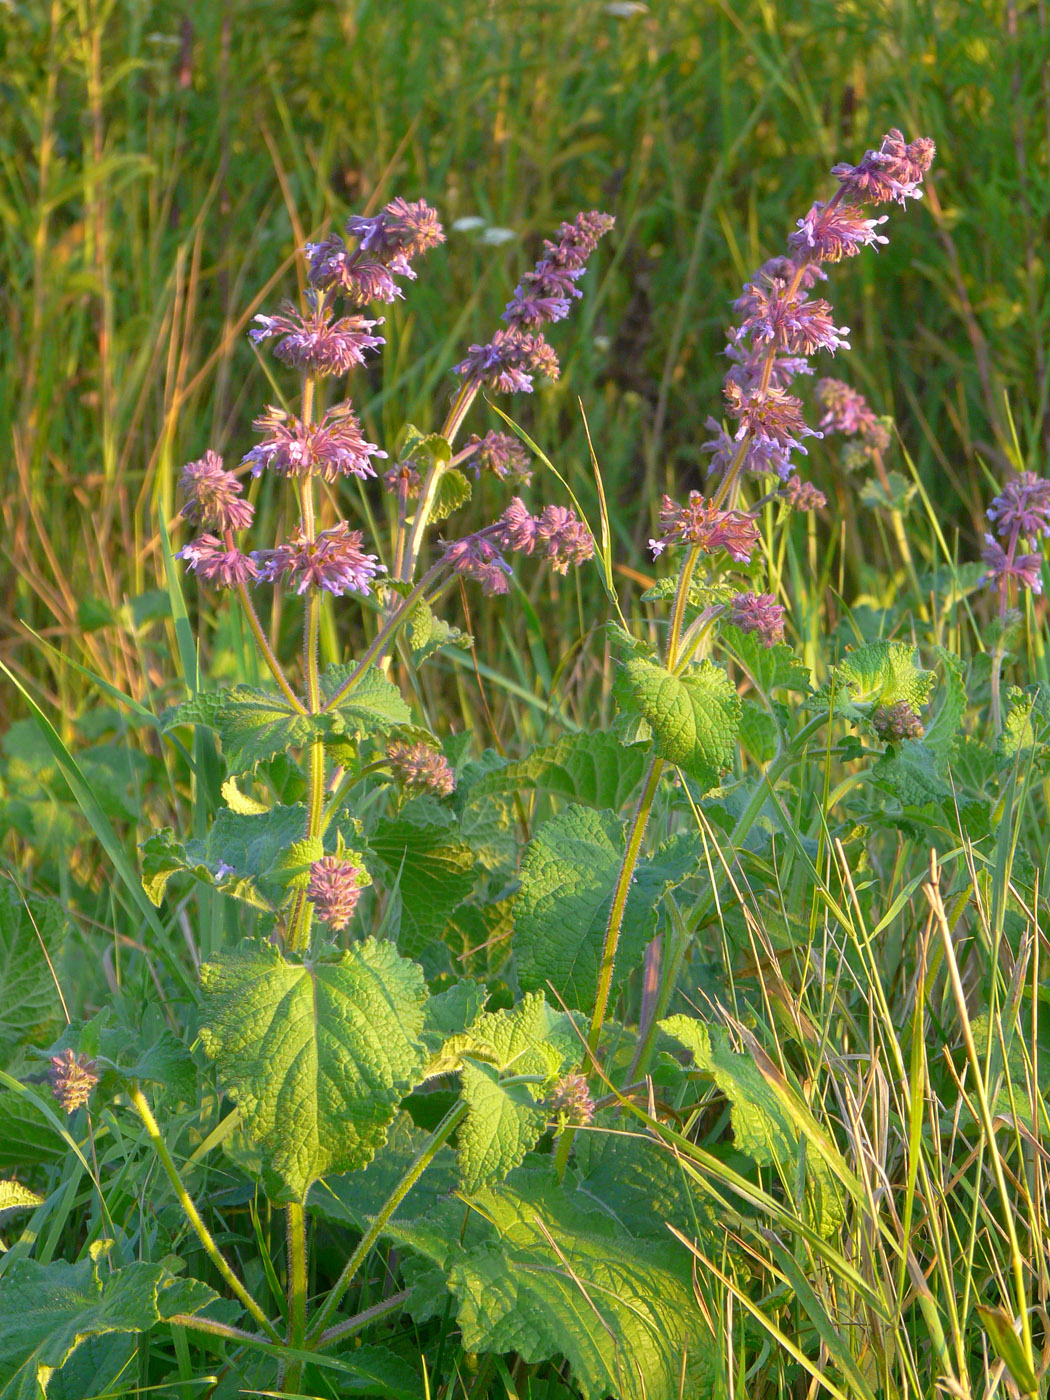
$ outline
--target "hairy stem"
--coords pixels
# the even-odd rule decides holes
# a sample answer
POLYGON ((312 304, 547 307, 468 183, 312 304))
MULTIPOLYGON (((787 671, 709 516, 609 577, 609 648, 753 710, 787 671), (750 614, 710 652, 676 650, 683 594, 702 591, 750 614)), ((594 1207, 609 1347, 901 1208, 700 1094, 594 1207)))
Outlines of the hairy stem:
POLYGON ((142 1121, 152 1144, 173 1188, 184 1214, 197 1235, 207 1255, 228 1286, 271 1340, 280 1343, 280 1336, 258 1303, 248 1291, 219 1250, 185 1187, 161 1134, 157 1122, 145 1097, 136 1084, 129 1091, 129 1100, 142 1121))
POLYGON ((447 1113, 418 1154, 405 1175, 374 1218, 359 1242, 325 1301, 317 1313, 307 1338, 307 1345, 319 1346, 323 1340, 326 1327, 362 1264, 403 1199, 468 1112, 466 1104, 461 1100, 447 1113))
MULTIPOLYGON (((410 534, 403 556, 399 562, 397 577, 403 581, 411 580, 414 572, 423 535, 429 520, 440 479, 446 469, 445 465, 433 460, 421 488, 410 534)), ((451 445, 478 391, 478 384, 469 380, 461 386, 454 399, 440 434, 451 445)))
MULTIPOLYGON (((289 1313, 288 1346, 296 1350, 303 1350, 305 1339, 307 1315, 307 1255, 305 1213, 302 1204, 290 1204, 286 1212, 286 1233, 288 1249, 288 1293, 289 1313)), ((301 1381, 302 1361, 294 1361, 287 1367, 281 1386, 295 1393, 301 1381)))
POLYGON ((305 707, 292 688, 280 663, 272 649, 245 584, 240 582, 237 586, 237 592, 240 603, 261 654, 276 683, 288 701, 298 713, 306 713, 305 707))

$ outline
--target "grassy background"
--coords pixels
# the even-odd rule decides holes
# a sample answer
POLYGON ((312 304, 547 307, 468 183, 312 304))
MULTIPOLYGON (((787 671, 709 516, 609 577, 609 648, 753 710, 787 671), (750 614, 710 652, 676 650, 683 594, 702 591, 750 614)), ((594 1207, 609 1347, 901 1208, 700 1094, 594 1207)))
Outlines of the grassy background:
MULTIPOLYGON (((611 501, 621 562, 639 566, 659 491, 700 485, 705 417, 718 410, 727 302, 829 183, 832 162, 856 158, 891 125, 933 136, 940 150, 928 200, 891 224, 891 246, 836 272, 831 293, 855 345, 844 371, 881 412, 892 413, 960 558, 974 557, 990 480, 1014 465, 1042 469, 1049 441, 1045 237, 1050 196, 1046 7, 983 3, 687 3, 659 0, 626 16, 600 3, 409 0, 387 3, 184 3, 36 0, 8 8, 0 80, 7 115, 0 136, 0 219, 5 269, 0 344, 1 658, 34 681, 67 720, 83 705, 84 679, 65 660, 80 660, 141 697, 140 631, 151 601, 120 609, 162 581, 156 513, 174 514, 177 469, 210 444, 236 461, 251 442, 250 418, 273 392, 243 333, 251 314, 297 292, 292 253, 312 232, 397 193, 432 200, 448 225, 471 216, 515 236, 490 245, 483 230, 453 233, 388 322, 388 351, 352 388, 370 429, 388 444, 405 419, 436 427, 453 384, 448 369, 471 338, 486 337, 540 237, 583 206, 610 209, 619 221, 572 321, 554 329, 564 377, 532 400, 505 401, 592 507, 595 501, 577 398, 582 399, 611 501), (46 663, 23 622, 59 647, 46 663)), ((832 497, 821 531, 838 534, 852 487, 819 448, 812 469, 832 497)), ((865 561, 852 549, 845 563, 863 586, 865 561)), ((5 714, 21 713, 17 697, 4 690, 5 714)))

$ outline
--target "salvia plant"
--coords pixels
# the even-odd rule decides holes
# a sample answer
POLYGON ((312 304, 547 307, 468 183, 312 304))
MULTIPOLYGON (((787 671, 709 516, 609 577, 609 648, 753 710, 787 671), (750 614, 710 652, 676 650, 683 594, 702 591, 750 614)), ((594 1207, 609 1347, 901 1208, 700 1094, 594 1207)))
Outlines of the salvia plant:
MULTIPOLYGON (((726 1392, 735 1362, 714 1340, 729 1288, 746 1346, 784 1344, 802 1380, 874 1394, 848 1339, 810 1321, 787 1337, 776 1317, 788 1289, 808 1299, 790 1235, 877 1311, 863 1271, 888 1238, 860 1161, 827 1127, 788 1061, 773 1063, 744 1010, 703 980, 717 938, 777 962, 775 888, 813 879, 844 928, 857 890, 834 897, 820 883, 827 839, 809 835, 797 773, 815 743, 847 771, 839 797, 872 783, 882 797, 843 838, 858 844, 876 827, 917 829, 935 846, 1003 819, 998 782, 1050 721, 1036 691, 999 693, 1003 658, 1021 631, 1021 596, 1040 587, 1039 537, 1050 534, 1050 483, 1025 472, 995 497, 981 575, 998 613, 986 683, 994 742, 969 744, 969 787, 948 779, 965 705, 963 663, 941 646, 926 670, 910 637, 858 637, 818 686, 790 637, 786 604, 765 572, 793 518, 827 506, 804 470, 810 444, 839 436, 844 470, 872 468, 889 502, 891 429, 844 380, 818 377, 809 408, 797 391, 818 360, 850 348, 823 291, 833 264, 879 251, 891 206, 920 199, 934 144, 892 131, 856 165, 835 165, 836 190, 811 208, 733 303, 722 411, 709 419, 707 487, 659 503, 651 554, 676 566, 643 595, 654 625, 630 627, 620 609, 605 509, 591 531, 542 452, 501 413, 500 427, 464 435, 472 415, 559 372, 547 328, 569 315, 611 216, 591 211, 564 223, 520 282, 492 339, 466 350, 440 427, 408 427, 382 451, 339 386, 383 345, 377 308, 406 296, 444 232, 433 208, 399 198, 307 249, 305 301, 258 317, 250 338, 284 365, 299 397, 264 409, 238 469, 211 450, 182 469, 182 522, 196 532, 177 552, 210 606, 239 608, 266 683, 198 688, 186 616, 177 619, 193 693, 162 718, 193 785, 187 829, 155 831, 141 846, 147 942, 174 888, 194 976, 164 946, 152 976, 168 982, 164 1018, 133 1032, 106 1012, 69 1026, 21 1081, 5 1075, 7 1120, 36 1106, 70 1150, 69 1192, 100 1173, 94 1151, 101 1127, 121 1150, 104 1158, 116 1181, 84 1203, 87 1247, 77 1262, 56 1260, 43 1197, 12 1179, 0 1207, 38 1209, 48 1246, 34 1256, 32 1231, 10 1248, 0 1280, 0 1397, 123 1393, 137 1334, 162 1338, 164 1394, 415 1395, 502 1393, 531 1373, 544 1396, 665 1400, 726 1392), (616 719, 510 756, 429 728, 418 677, 429 662, 472 641, 441 609, 470 584, 513 605, 514 570, 595 568, 609 600, 616 719), (507 493, 498 518, 465 535, 450 524, 484 473, 507 493), (325 632, 356 639, 353 659, 322 666, 325 632), (775 1282, 763 1300, 736 1282, 761 1266, 775 1282)), ((0 916, 48 923, 50 906, 10 900, 0 916)), ((1009 1351, 1018 1367, 1035 1356, 1030 1322, 1009 1351)), ((935 1353, 945 1375, 962 1364, 942 1339, 935 1353)), ((902 1287, 923 1270, 900 1260, 902 1287)), ((821 1036, 797 1017, 792 1035, 821 1036)))

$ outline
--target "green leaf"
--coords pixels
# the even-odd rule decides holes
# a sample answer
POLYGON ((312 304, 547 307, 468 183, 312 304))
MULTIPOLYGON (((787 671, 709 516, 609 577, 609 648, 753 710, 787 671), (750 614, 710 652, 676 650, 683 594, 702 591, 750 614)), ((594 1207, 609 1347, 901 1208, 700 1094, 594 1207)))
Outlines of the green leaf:
POLYGON ((462 979, 444 991, 429 997, 424 1012, 423 1038, 430 1049, 437 1050, 449 1036, 463 1032, 482 1012, 489 994, 485 985, 472 979, 462 979))
POLYGON ((745 667, 763 693, 767 695, 780 688, 807 694, 811 688, 810 670, 788 645, 781 643, 766 648, 754 632, 745 633, 736 627, 727 625, 722 631, 721 636, 745 667))
POLYGON ((304 865, 321 853, 316 840, 302 846, 305 817, 304 807, 276 805, 261 813, 236 812, 226 808, 220 809, 205 838, 196 838, 182 845, 169 827, 161 830, 142 844, 142 883, 151 900, 159 905, 171 875, 184 870, 202 882, 219 885, 226 893, 269 911, 288 886, 301 876, 304 865))
MULTIPOLYGON (((403 1180, 415 1159, 430 1140, 430 1134, 414 1124, 408 1112, 402 1110, 395 1116, 385 1141, 364 1169, 347 1174, 331 1174, 311 1187, 308 1205, 327 1219, 358 1231, 365 1230, 403 1180)), ((397 1221, 414 1220, 424 1215, 456 1189, 459 1179, 454 1153, 448 1146, 443 1146, 398 1206, 396 1212, 397 1221)))
POLYGON ((15 1180, 0 1179, 0 1215, 10 1211, 34 1208, 45 1203, 46 1198, 15 1180))
POLYGON ((218 1067, 220 1083, 239 1106, 247 1132, 263 1150, 293 1200, 304 1200, 311 1182, 329 1172, 351 1171, 367 1163, 381 1144, 401 1098, 421 1078, 426 1052, 419 1038, 426 994, 421 969, 401 958, 390 944, 368 940, 349 949, 333 962, 290 962, 270 942, 248 942, 202 966, 202 1044, 218 1067))
POLYGON ((733 764, 741 711, 740 700, 725 671, 709 660, 701 661, 689 675, 675 676, 659 665, 637 656, 623 662, 614 687, 615 698, 622 711, 644 718, 651 727, 655 752, 697 781, 704 792, 717 785, 723 772, 733 764))
POLYGON ((804 1163, 804 1190, 807 1212, 814 1226, 826 1237, 839 1227, 844 1216, 842 1192, 821 1151, 833 1153, 835 1149, 826 1142, 812 1116, 763 1054, 732 1051, 724 1030, 681 1014, 658 1022, 662 1030, 689 1050, 698 1069, 708 1072, 732 1106, 732 1126, 736 1146, 758 1164, 775 1166, 788 1186, 793 1186, 804 1163))
POLYGON ((260 762, 286 750, 306 746, 323 729, 315 717, 299 713, 278 693, 241 685, 224 692, 225 702, 217 718, 216 728, 219 735, 228 772, 233 775, 248 771, 260 762))
MULTIPOLYGON (((354 741, 378 734, 388 734, 390 730, 411 723, 411 712, 397 687, 388 680, 377 667, 372 666, 365 671, 352 690, 339 700, 333 709, 326 712, 323 718, 328 736, 327 745, 333 756, 341 763, 354 763, 357 757, 354 741)), ((353 662, 329 667, 321 674, 320 683, 323 703, 328 704, 357 668, 353 662)))
POLYGON ((14 885, 5 881, 0 886, 0 1061, 5 1063, 16 1044, 28 1042, 45 1042, 51 1038, 63 1016, 62 1002, 56 985, 54 969, 65 947, 67 923, 59 903, 31 896, 24 899, 14 885))
POLYGON ((441 522, 470 500, 472 489, 470 482, 464 474, 456 468, 446 468, 440 475, 436 487, 429 517, 431 523, 441 522))
POLYGON ((1000 764, 1014 763, 1019 756, 1032 754, 1041 759, 1050 743, 1050 698, 1044 685, 1024 688, 1010 687, 1008 691, 1008 705, 997 747, 1000 764))
POLYGON ((882 705, 891 706, 903 700, 917 713, 926 705, 935 683, 935 673, 916 666, 917 652, 913 644, 893 641, 875 641, 857 648, 834 667, 832 678, 819 689, 808 703, 809 708, 825 708, 833 704, 834 712, 854 720, 867 718, 873 709, 882 705))
POLYGON ((218 1296, 200 1281, 175 1279, 163 1265, 136 1262, 99 1275, 97 1260, 102 1250, 95 1245, 92 1258, 73 1264, 58 1260, 45 1265, 35 1260, 17 1260, 0 1279, 0 1400, 37 1400, 41 1392, 46 1396, 51 1377, 87 1338, 115 1333, 145 1332, 169 1315, 163 1295, 170 1289, 178 1290, 178 1312, 196 1313, 218 1296))
MULTIPOLYGON (((514 905, 515 949, 520 984, 524 990, 544 989, 550 982, 569 1007, 588 1011, 593 1006, 604 939, 614 892, 626 848, 622 822, 612 814, 572 805, 541 826, 526 849, 521 870, 521 886, 514 905)), ((667 884, 664 872, 640 860, 629 891, 620 936, 613 988, 622 984, 656 931, 659 900, 667 884)))
POLYGON ((530 790, 544 791, 594 808, 619 810, 641 782, 649 757, 643 749, 625 749, 613 735, 601 731, 565 736, 555 744, 536 749, 526 758, 507 764, 489 773, 473 784, 469 791, 471 800, 479 796, 530 790))
POLYGON ((436 802, 421 797, 407 804, 396 817, 379 821, 369 840, 369 849, 387 871, 390 887, 396 886, 402 903, 399 945, 408 955, 419 955, 442 932, 453 910, 470 894, 478 875, 471 847, 453 832, 451 815, 436 802))
POLYGON ((505 1177, 535 1145, 545 1127, 546 1115, 537 1108, 533 1085, 501 1083, 499 1071, 493 1066, 466 1059, 461 1066, 462 1095, 468 1106, 468 1112, 458 1134, 458 1158, 463 1190, 470 1193, 505 1177))
POLYGON ((453 646, 459 649, 469 648, 472 638, 459 628, 436 616, 427 604, 421 601, 416 606, 410 616, 404 632, 412 654, 413 662, 417 665, 446 646, 453 646))
MULTIPOLYGON (((346 1400, 359 1394, 371 1397, 381 1397, 385 1400, 420 1400, 423 1390, 420 1377, 408 1362, 386 1347, 359 1343, 339 1358, 342 1363, 338 1384, 340 1396, 346 1400)), ((331 1394, 331 1380, 324 1389, 331 1394)))
POLYGON ((995 1308, 977 1303, 976 1310, 996 1352, 1003 1361, 1022 1395, 1037 1395, 1039 1391, 1039 1382, 1021 1340, 1015 1331, 1012 1316, 1002 1308, 995 1308))
POLYGON ((62 1139, 30 1098, 11 1090, 0 1091, 0 1171, 22 1171, 29 1165, 53 1165, 65 1157, 67 1148, 62 1139))
POLYGON ((559 1187, 547 1170, 519 1170, 509 1181, 480 1191, 470 1202, 491 1226, 490 1239, 467 1250, 453 1265, 447 1278, 456 1301, 463 1346, 469 1351, 518 1352, 527 1365, 562 1356, 568 1360, 583 1400, 677 1400, 683 1394, 695 1400, 712 1393, 715 1367, 713 1339, 694 1298, 691 1268, 685 1251, 666 1236, 662 1246, 632 1237, 600 1206, 559 1187))

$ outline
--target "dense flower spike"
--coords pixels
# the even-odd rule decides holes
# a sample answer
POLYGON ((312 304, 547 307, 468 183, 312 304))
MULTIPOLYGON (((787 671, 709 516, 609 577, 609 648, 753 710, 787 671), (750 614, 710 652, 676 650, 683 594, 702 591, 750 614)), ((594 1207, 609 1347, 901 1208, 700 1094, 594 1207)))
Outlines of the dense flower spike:
POLYGON ((908 198, 922 198, 921 182, 931 166, 936 150, 934 142, 927 138, 919 138, 907 144, 899 129, 894 128, 883 139, 879 151, 869 150, 856 167, 843 162, 834 166, 831 173, 840 181, 845 198, 858 203, 882 203, 892 201, 905 205, 908 198))
POLYGON ((890 706, 883 705, 876 708, 871 715, 871 723, 880 739, 886 742, 898 742, 904 739, 914 739, 923 737, 924 729, 922 721, 907 701, 902 700, 890 706))
POLYGON ((369 334, 373 327, 382 322, 357 315, 335 318, 314 291, 307 291, 308 311, 303 315, 288 303, 277 316, 257 315, 253 318, 261 325, 248 333, 255 344, 272 337, 279 337, 274 348, 274 355, 285 363, 318 376, 342 376, 364 361, 366 351, 384 344, 383 338, 369 334))
POLYGON ((325 856, 311 865, 309 881, 306 888, 306 896, 313 904, 315 916, 334 931, 342 930, 349 923, 361 895, 360 869, 349 861, 335 856, 325 856))
POLYGON ((81 1106, 86 1105, 95 1086, 99 1081, 96 1062, 84 1055, 75 1055, 71 1048, 50 1057, 48 1076, 54 1096, 69 1115, 81 1106))
POLYGON ((1042 592, 1041 566, 1043 556, 1037 553, 1018 554, 1016 550, 1016 539, 1009 550, 1004 550, 992 535, 986 535, 981 557, 989 568, 982 581, 1000 589, 1004 600, 1007 587, 1012 582, 1020 589, 1028 589, 1037 594, 1042 592))
POLYGON ((864 396, 843 382, 833 378, 821 378, 815 386, 815 397, 823 412, 818 426, 826 432, 835 432, 849 435, 872 432, 878 425, 879 421, 869 406, 864 396))
POLYGON ((557 243, 545 239, 544 254, 532 270, 524 275, 502 317, 513 327, 527 329, 563 319, 570 312, 570 299, 583 295, 574 283, 582 274, 600 239, 615 224, 613 217, 595 210, 577 215, 574 221, 560 225, 557 243))
POLYGON ((530 513, 520 497, 514 497, 498 522, 501 528, 497 538, 503 547, 528 555, 532 554, 539 537, 539 520, 530 513))
POLYGON ((802 512, 823 508, 827 503, 826 495, 812 483, 802 479, 799 475, 795 474, 788 478, 778 492, 778 496, 786 501, 790 508, 802 512))
POLYGON ((593 1121, 595 1110, 595 1104, 590 1094, 587 1079, 580 1073, 570 1073, 558 1081, 552 1089, 548 1100, 551 1111, 560 1122, 585 1125, 593 1121))
POLYGON ((447 760, 442 752, 421 741, 414 743, 391 742, 387 749, 387 757, 397 778, 406 788, 419 792, 429 792, 439 797, 448 797, 455 789, 455 777, 447 760))
POLYGON ((273 582, 285 578, 300 595, 313 587, 340 596, 349 591, 369 595, 374 578, 386 569, 375 556, 361 551, 362 532, 351 530, 344 520, 334 526, 321 531, 311 540, 300 527, 296 527, 287 543, 269 551, 257 551, 253 555, 260 581, 273 582))
POLYGON ((209 449, 202 458, 186 464, 181 472, 180 485, 187 500, 180 514, 193 523, 213 527, 223 532, 242 530, 250 524, 254 514, 254 506, 241 498, 243 486, 233 473, 224 470, 221 456, 209 449))
POLYGON ((560 371, 556 353, 542 335, 522 332, 512 328, 496 331, 492 341, 485 345, 470 345, 467 357, 454 367, 455 372, 473 383, 496 392, 532 392, 534 375, 540 374, 549 379, 557 379, 560 371))
POLYGON ((254 422, 254 429, 263 436, 263 441, 247 453, 242 462, 251 465, 254 477, 267 469, 281 475, 318 475, 330 483, 341 476, 371 477, 376 475, 370 457, 386 458, 387 454, 364 438, 359 421, 348 401, 331 407, 317 424, 305 424, 292 414, 272 406, 254 422))
POLYGON ((404 294, 388 267, 380 262, 350 251, 342 238, 333 234, 318 244, 306 244, 304 250, 309 260, 308 279, 311 285, 321 291, 330 291, 342 296, 353 305, 362 305, 374 301, 392 302, 404 294))
POLYGON ((790 454, 774 442, 754 437, 748 437, 740 441, 728 434, 722 425, 709 416, 704 426, 714 434, 709 441, 701 445, 700 451, 711 454, 709 472, 723 474, 737 458, 742 450, 741 471, 758 475, 775 474, 783 479, 791 471, 790 454))
POLYGON ((785 611, 772 594, 756 594, 752 592, 744 592, 731 599, 728 605, 727 620, 745 633, 756 633, 763 647, 769 648, 784 639, 785 611))
POLYGON ((840 204, 816 201, 805 217, 797 221, 797 230, 788 236, 788 245, 800 259, 808 258, 822 262, 835 262, 858 255, 864 248, 888 244, 889 239, 876 231, 889 217, 884 215, 876 218, 865 218, 852 207, 840 204))
POLYGON ((201 578, 220 587, 233 588, 254 580, 258 574, 254 559, 234 548, 231 541, 224 541, 211 534, 205 534, 183 547, 176 556, 186 561, 189 567, 201 578))
POLYGON ((537 537, 545 545, 545 555, 555 572, 564 575, 570 566, 575 566, 593 557, 594 551, 593 539, 588 529, 569 508, 551 505, 545 508, 537 522, 537 537))
POLYGON ((473 535, 454 542, 441 542, 445 562, 450 563, 455 573, 463 577, 479 583, 486 594, 493 595, 506 594, 509 590, 507 579, 511 572, 509 565, 492 542, 483 536, 473 535))
POLYGON ((351 216, 346 223, 346 232, 359 240, 359 248, 399 274, 415 278, 415 272, 408 267, 411 260, 445 241, 444 231, 435 210, 423 200, 410 202, 398 197, 386 205, 378 216, 351 216))
POLYGON ((517 438, 512 435, 493 430, 481 437, 475 434, 468 438, 466 446, 473 449, 471 460, 474 466, 476 478, 480 479, 482 472, 486 471, 502 480, 513 477, 528 485, 533 477, 530 467, 531 458, 529 452, 517 438))
POLYGON ((745 435, 760 442, 771 444, 782 451, 808 451, 802 445, 801 438, 808 436, 823 437, 822 433, 807 426, 803 417, 801 400, 773 387, 744 390, 734 379, 728 379, 723 389, 729 414, 739 420, 738 439, 745 435))
POLYGON ((1034 543, 1040 535, 1050 537, 1050 480, 1041 478, 1033 472, 1025 471, 1007 484, 988 509, 987 516, 993 522, 997 534, 1004 539, 1022 539, 1034 543))
POLYGON ((840 348, 849 348, 848 327, 835 328, 832 320, 830 303, 823 299, 809 299, 799 290, 790 290, 789 281, 761 276, 745 286, 744 296, 736 303, 737 310, 745 310, 740 329, 748 335, 753 346, 766 347, 795 356, 808 356, 821 349, 833 352, 840 348))
POLYGON ((660 538, 648 542, 655 558, 667 548, 680 545, 698 545, 709 554, 723 548, 737 562, 748 562, 759 539, 758 527, 749 515, 736 510, 721 510, 698 492, 692 491, 686 506, 680 506, 665 494, 659 512, 660 538))

